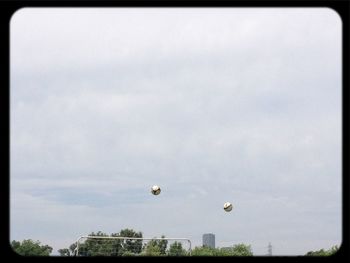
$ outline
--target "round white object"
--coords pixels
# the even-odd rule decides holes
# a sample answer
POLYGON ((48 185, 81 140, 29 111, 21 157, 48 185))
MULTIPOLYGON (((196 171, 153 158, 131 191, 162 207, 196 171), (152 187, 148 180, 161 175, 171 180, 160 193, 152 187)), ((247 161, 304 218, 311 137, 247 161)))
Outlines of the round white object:
POLYGON ((153 195, 159 195, 161 191, 160 187, 156 185, 154 185, 153 187, 152 185, 151 192, 153 195))
POLYGON ((227 212, 231 211, 233 207, 231 203, 227 202, 224 204, 224 210, 227 212))

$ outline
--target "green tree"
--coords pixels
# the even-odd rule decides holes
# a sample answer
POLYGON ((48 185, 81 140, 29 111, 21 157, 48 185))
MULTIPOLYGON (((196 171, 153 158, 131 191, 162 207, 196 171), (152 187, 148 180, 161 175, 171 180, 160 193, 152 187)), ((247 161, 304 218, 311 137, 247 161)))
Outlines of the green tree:
POLYGON ((203 246, 199 247, 195 247, 192 251, 191 255, 194 256, 217 256, 217 249, 206 246, 203 246))
MULTIPOLYGON (((111 254, 113 250, 110 240, 100 239, 86 239, 83 243, 79 244, 79 255, 86 256, 107 256, 111 254)), ((106 237, 108 237, 108 234, 99 231, 96 233, 92 232, 89 236, 106 237)))
POLYGON ((151 242, 154 240, 151 240, 151 241, 146 244, 148 245, 145 245, 141 253, 141 256, 161 256, 161 250, 160 248, 156 242, 151 242))
POLYGON ((306 256, 326 256, 326 251, 323 249, 321 249, 317 251, 311 251, 307 252, 306 256))
POLYGON ((186 256, 187 254, 186 250, 182 248, 182 244, 179 242, 176 241, 172 244, 171 244, 167 253, 170 256, 186 256))
POLYGON ((169 240, 163 239, 166 237, 163 235, 160 237, 163 238, 162 240, 157 239, 153 239, 148 242, 148 243, 144 245, 143 250, 143 255, 166 255, 166 252, 168 241, 169 240))
POLYGON ((241 244, 237 244, 229 248, 213 248, 205 246, 199 247, 195 247, 191 254, 194 256, 253 256, 250 245, 241 244))
MULTIPOLYGON (((119 254, 117 255, 122 255, 126 250, 135 254, 139 254, 141 252, 142 248, 142 240, 122 239, 124 240, 120 240, 122 249, 121 249, 119 254)), ((112 234, 111 236, 129 237, 136 238, 142 238, 142 232, 137 232, 131 229, 130 229, 127 228, 120 231, 119 234, 112 234)))
POLYGON ((168 240, 164 239, 165 237, 166 236, 162 235, 161 238, 163 238, 163 240, 158 240, 158 245, 160 249, 161 253, 161 255, 166 255, 167 246, 168 244, 168 240))
POLYGON ((74 252, 75 254, 76 245, 77 247, 76 243, 74 243, 70 245, 68 250, 69 250, 71 255, 75 255, 74 252))
POLYGON ((65 249, 58 249, 58 254, 59 252, 60 256, 70 256, 71 254, 70 250, 67 248, 63 248, 65 249))
POLYGON ((253 256, 253 254, 251 250, 251 246, 250 245, 246 245, 242 243, 241 244, 237 244, 231 247, 225 248, 218 248, 218 255, 221 256, 253 256))
POLYGON ((232 256, 253 256, 252 250, 250 245, 246 245, 242 243, 239 244, 235 245, 234 245, 232 249, 232 256))
POLYGON ((52 247, 51 247, 47 245, 41 245, 41 241, 34 241, 30 239, 26 239, 28 240, 24 240, 21 242, 13 240, 11 243, 11 245, 14 251, 20 255, 25 256, 48 256, 50 255, 52 251, 52 247))
POLYGON ((337 252, 339 248, 336 244, 335 246, 333 246, 329 249, 328 250, 322 249, 315 251, 310 251, 306 253, 306 256, 330 256, 337 252))
POLYGON ((328 256, 335 254, 339 249, 340 248, 336 245, 334 246, 333 246, 326 252, 328 252, 328 256))

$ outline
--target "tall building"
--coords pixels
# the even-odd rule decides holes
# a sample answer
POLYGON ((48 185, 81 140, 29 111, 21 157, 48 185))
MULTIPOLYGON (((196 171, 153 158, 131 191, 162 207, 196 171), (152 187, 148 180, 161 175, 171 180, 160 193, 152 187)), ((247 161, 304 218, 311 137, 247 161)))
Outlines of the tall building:
POLYGON ((212 247, 210 248, 215 248, 215 235, 211 233, 206 233, 208 234, 203 234, 203 246, 212 247))

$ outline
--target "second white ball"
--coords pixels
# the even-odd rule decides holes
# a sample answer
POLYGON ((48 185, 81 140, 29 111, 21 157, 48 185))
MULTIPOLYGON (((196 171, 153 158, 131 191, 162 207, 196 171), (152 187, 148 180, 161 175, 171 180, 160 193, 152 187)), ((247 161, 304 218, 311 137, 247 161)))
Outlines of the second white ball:
POLYGON ((224 210, 227 212, 231 211, 233 207, 231 203, 227 202, 224 204, 224 210))
POLYGON ((151 192, 153 195, 159 195, 161 191, 160 187, 156 185, 154 185, 153 187, 152 185, 151 192))

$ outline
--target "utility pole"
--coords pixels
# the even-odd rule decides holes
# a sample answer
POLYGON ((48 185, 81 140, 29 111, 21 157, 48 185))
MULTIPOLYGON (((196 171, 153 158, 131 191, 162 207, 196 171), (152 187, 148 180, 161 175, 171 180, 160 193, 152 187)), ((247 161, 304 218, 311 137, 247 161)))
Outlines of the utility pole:
POLYGON ((270 242, 269 241, 268 250, 268 256, 272 256, 272 246, 270 242))

